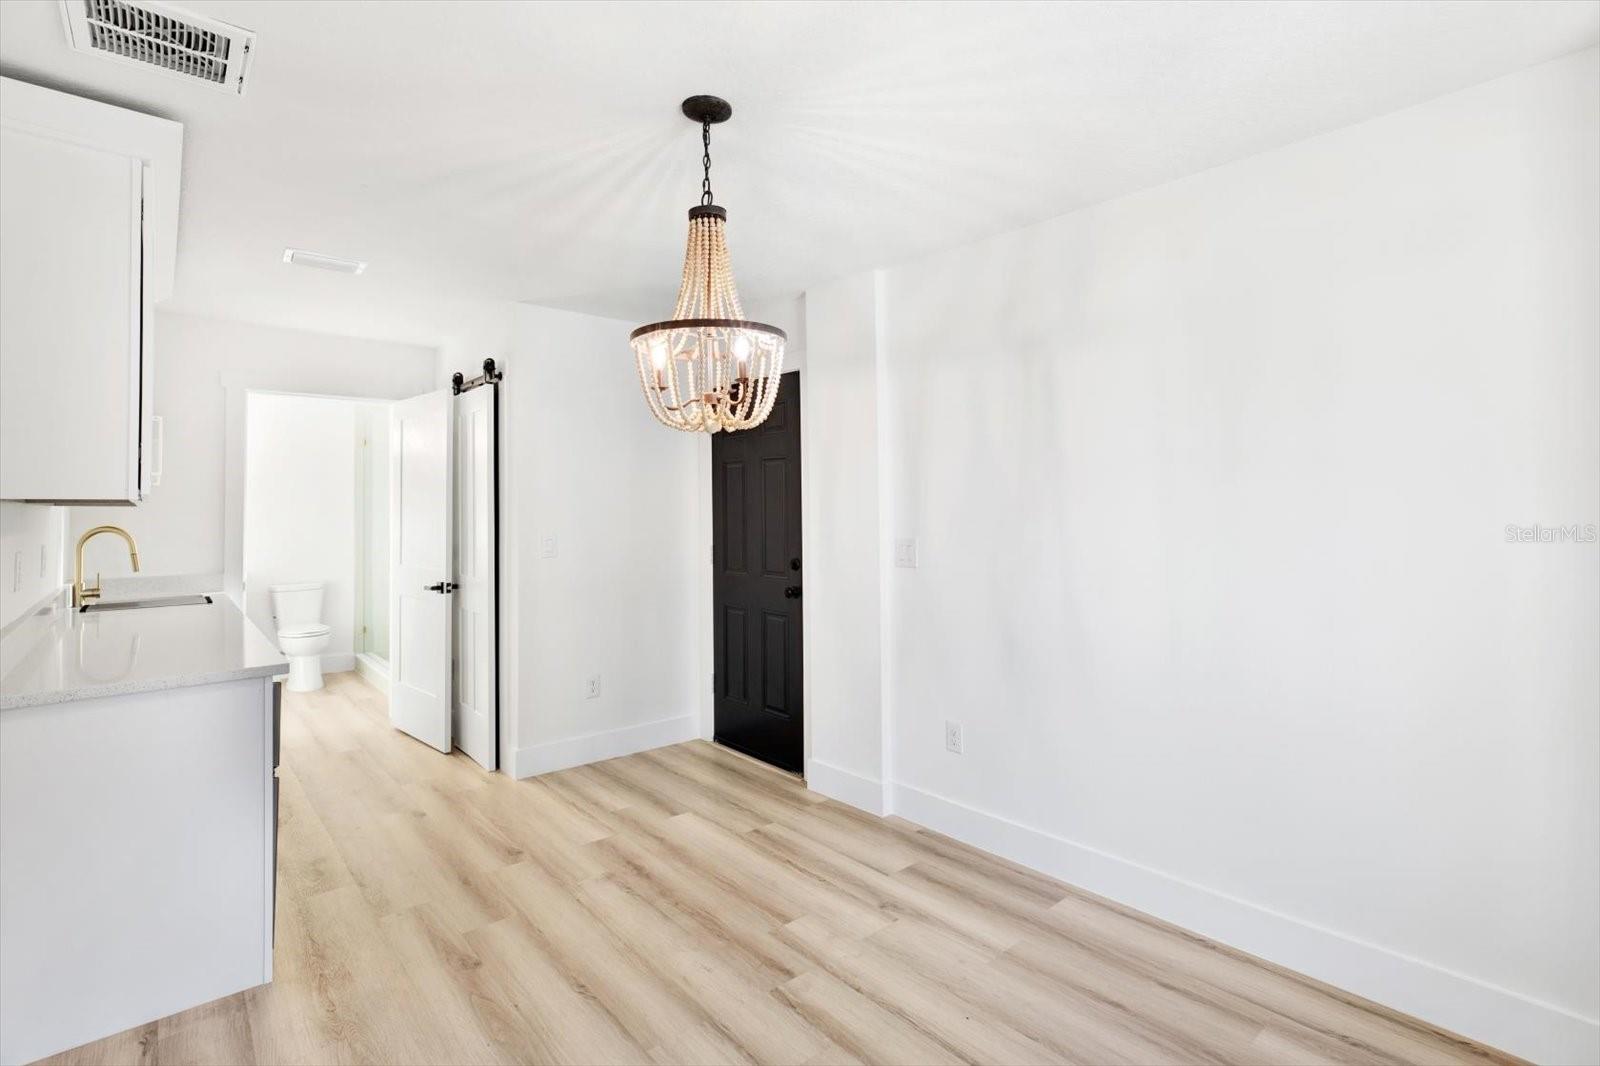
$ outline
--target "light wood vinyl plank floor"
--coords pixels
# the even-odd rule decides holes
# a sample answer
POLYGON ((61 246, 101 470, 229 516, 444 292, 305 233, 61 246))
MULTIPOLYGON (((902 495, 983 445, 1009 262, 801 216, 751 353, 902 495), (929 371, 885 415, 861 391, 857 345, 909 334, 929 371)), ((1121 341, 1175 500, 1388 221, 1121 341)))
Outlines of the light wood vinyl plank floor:
POLYGON ((279 888, 274 982, 56 1056, 61 1064, 142 1063, 1485 1063, 1517 1060, 895 819, 879 820, 808 792, 798 780, 701 741, 523 781, 484 773, 459 754, 447 758, 391 729, 382 696, 354 674, 332 675, 324 692, 285 696, 279 888))

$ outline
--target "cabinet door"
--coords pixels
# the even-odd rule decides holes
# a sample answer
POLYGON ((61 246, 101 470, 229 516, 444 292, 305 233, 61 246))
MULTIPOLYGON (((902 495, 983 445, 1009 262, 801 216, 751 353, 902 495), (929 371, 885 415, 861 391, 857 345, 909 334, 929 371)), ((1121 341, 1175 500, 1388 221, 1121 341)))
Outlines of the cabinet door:
POLYGON ((139 500, 141 419, 143 304, 141 293, 142 211, 142 164, 139 159, 73 144, 11 124, 0 126, 0 498, 130 503, 139 500))

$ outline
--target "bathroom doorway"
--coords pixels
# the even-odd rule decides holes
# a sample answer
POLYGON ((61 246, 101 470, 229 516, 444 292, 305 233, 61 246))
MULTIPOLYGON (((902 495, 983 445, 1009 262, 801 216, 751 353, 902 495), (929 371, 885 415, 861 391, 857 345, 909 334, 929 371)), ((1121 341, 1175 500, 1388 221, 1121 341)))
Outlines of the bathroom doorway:
MULTIPOLYGON (((450 532, 438 566, 423 582, 396 582, 403 569, 395 547, 401 527, 396 486, 404 481, 402 457, 416 440, 395 428, 397 415, 410 402, 244 389, 242 462, 229 477, 231 499, 239 500, 239 581, 228 590, 254 624, 291 659, 291 678, 354 670, 385 696, 392 717, 401 693, 395 680, 403 677, 405 634, 395 621, 412 617, 394 606, 420 590, 447 595, 447 621, 439 641, 438 729, 429 730, 428 742, 446 752, 457 749, 490 771, 498 768, 498 389, 499 374, 486 366, 484 374, 436 393, 444 413, 442 487, 424 509, 431 525, 450 532), (303 661, 315 657, 315 674, 303 661)), ((416 511, 417 492, 404 493, 416 511)))
POLYGON ((274 600, 272 588, 320 586, 320 607, 311 597, 299 596, 295 627, 326 627, 326 634, 308 654, 316 657, 322 673, 359 670, 381 690, 387 691, 388 625, 388 401, 250 390, 246 393, 242 543, 243 609, 252 622, 282 647, 287 620, 277 617, 285 599, 274 600))

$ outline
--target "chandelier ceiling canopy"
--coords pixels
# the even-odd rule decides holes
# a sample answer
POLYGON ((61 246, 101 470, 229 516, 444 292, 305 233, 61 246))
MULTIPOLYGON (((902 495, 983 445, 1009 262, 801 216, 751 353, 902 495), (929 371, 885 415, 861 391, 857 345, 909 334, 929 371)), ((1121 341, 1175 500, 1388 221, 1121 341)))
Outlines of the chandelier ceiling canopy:
POLYGON ((629 335, 643 391, 653 415, 666 426, 688 432, 740 431, 761 424, 772 410, 780 385, 786 336, 782 329, 745 318, 732 271, 725 239, 726 208, 714 203, 710 177, 710 128, 731 118, 732 106, 715 96, 693 96, 682 102, 683 114, 702 126, 704 176, 700 203, 688 210, 689 232, 680 288, 671 318, 638 327, 629 335))

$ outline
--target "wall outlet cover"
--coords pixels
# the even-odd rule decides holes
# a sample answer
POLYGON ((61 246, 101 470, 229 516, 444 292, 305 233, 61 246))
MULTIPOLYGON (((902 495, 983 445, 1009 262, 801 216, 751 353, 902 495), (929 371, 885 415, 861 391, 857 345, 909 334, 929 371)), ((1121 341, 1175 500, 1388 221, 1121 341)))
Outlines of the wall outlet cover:
POLYGON ((945 734, 945 746, 948 751, 958 754, 963 752, 963 735, 962 726, 959 722, 946 721, 944 726, 945 734))
POLYGON ((540 547, 540 553, 543 558, 553 558, 557 556, 557 539, 553 536, 546 536, 541 538, 540 547))
POLYGON ((586 679, 584 691, 584 695, 586 699, 595 699, 599 697, 601 693, 601 680, 599 675, 593 675, 586 679))
POLYGON ((907 568, 916 568, 918 564, 917 559, 917 541, 913 539, 896 539, 894 547, 894 563, 896 567, 907 568))

